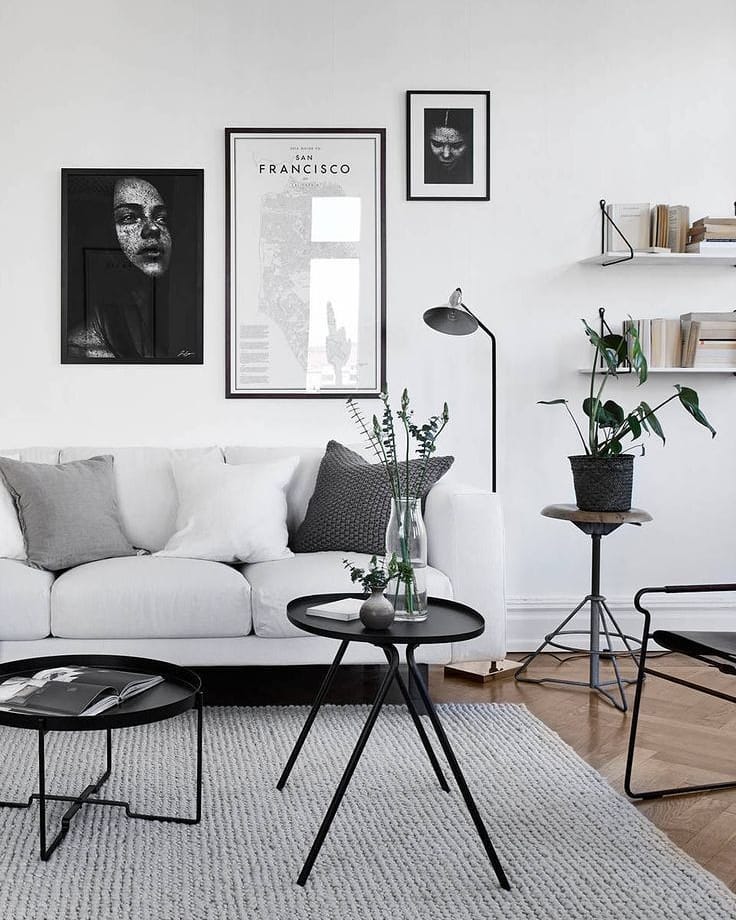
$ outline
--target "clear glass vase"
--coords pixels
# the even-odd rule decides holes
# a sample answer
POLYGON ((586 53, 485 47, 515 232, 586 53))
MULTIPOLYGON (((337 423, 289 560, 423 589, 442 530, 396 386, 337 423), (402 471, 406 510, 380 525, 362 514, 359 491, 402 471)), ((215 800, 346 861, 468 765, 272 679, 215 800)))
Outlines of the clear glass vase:
POLYGON ((428 617, 426 578, 427 554, 427 536, 421 508, 421 500, 413 497, 392 500, 392 510, 386 534, 386 555, 389 559, 393 553, 402 565, 403 574, 391 582, 386 591, 386 595, 394 605, 396 621, 422 621, 428 617))

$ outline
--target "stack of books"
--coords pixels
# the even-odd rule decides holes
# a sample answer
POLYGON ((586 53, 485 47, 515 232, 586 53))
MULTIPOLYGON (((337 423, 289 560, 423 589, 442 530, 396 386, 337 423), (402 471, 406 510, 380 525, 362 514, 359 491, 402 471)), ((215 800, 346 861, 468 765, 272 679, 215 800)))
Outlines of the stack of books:
POLYGON ((694 222, 689 231, 689 243, 686 251, 690 253, 717 255, 727 255, 736 254, 736 218, 718 218, 704 217, 694 222))
POLYGON ((693 312, 680 315, 679 319, 660 318, 629 320, 623 324, 623 334, 630 340, 629 331, 632 325, 637 330, 640 346, 650 368, 681 367, 707 367, 736 368, 736 312, 693 312))
MULTIPOLYGON (((629 242, 635 251, 655 253, 684 252, 686 248, 689 222, 689 207, 682 205, 675 205, 639 203, 637 204, 610 204, 606 206, 606 212, 629 242)), ((606 222, 606 247, 608 252, 626 252, 628 248, 621 236, 611 224, 606 222)))
POLYGON ((681 318, 682 336, 682 346, 681 367, 736 367, 736 313, 705 312, 683 314, 681 318))

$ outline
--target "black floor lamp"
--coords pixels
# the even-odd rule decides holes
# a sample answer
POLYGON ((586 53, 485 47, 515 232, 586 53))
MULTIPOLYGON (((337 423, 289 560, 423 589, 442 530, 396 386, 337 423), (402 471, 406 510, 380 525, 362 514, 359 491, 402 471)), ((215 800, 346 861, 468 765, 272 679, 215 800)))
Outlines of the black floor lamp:
POLYGON ((492 371, 491 384, 491 417, 492 439, 491 470, 491 489, 495 494, 497 475, 496 446, 497 423, 496 418, 496 337, 469 309, 462 301, 462 291, 458 286, 450 296, 447 305, 436 306, 426 310, 423 317, 426 324, 439 333, 454 335, 468 335, 473 333, 479 328, 490 338, 491 344, 492 371))
MULTIPOLYGON (((495 335, 470 310, 462 301, 462 290, 458 287, 451 294, 447 304, 433 307, 425 311, 423 317, 426 324, 439 333, 454 335, 470 335, 480 328, 489 338, 491 343, 491 423, 492 441, 491 464, 491 490, 495 493, 497 489, 497 431, 496 384, 497 371, 495 335)), ((510 675, 521 667, 521 663, 505 659, 500 661, 476 661, 460 662, 445 667, 446 673, 459 675, 483 682, 492 679, 510 675)))

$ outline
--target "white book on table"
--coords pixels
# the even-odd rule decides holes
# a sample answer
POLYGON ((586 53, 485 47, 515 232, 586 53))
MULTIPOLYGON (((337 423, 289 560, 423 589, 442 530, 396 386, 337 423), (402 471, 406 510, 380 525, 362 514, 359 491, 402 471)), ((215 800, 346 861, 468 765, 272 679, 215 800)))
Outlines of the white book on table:
POLYGON ((359 618, 359 612, 363 602, 363 599, 347 598, 312 606, 307 611, 307 615, 342 621, 351 621, 359 618))

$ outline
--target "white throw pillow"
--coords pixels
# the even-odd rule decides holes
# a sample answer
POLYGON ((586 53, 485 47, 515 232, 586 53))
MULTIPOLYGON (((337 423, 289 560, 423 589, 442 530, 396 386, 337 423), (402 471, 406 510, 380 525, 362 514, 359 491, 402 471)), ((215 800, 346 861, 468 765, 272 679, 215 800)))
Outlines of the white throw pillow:
MULTIPOLYGON (((0 558, 12 559, 25 561, 27 557, 24 540, 14 500, 0 475, 0 558)), ((20 455, 16 452, 7 452, 0 455, 11 459, 20 460, 20 455)))
POLYGON ((203 463, 174 459, 173 466, 179 501, 176 531, 163 549, 153 555, 183 557, 230 563, 261 562, 283 559, 293 555, 288 548, 286 489, 300 459, 294 456, 267 463, 235 465, 203 463))

